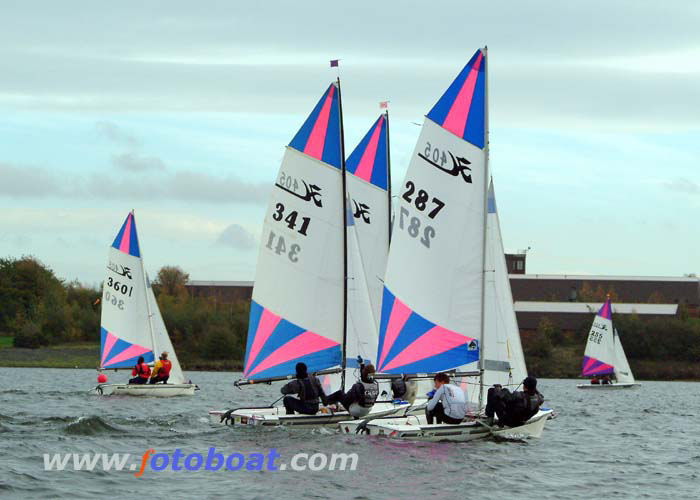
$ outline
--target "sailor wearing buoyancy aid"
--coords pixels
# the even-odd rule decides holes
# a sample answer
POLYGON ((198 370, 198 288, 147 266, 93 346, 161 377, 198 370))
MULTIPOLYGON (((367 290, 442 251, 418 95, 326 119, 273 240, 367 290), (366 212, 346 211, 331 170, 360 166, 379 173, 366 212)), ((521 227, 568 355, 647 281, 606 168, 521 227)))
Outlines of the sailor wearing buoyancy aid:
POLYGON ((161 355, 159 359, 154 366, 153 370, 151 375, 150 384, 154 384, 160 382, 167 383, 171 369, 172 369, 172 364, 168 359, 168 354, 165 350, 161 355))
POLYGON ((326 405, 327 399, 324 390, 319 380, 313 375, 309 375, 307 371, 307 365, 301 362, 296 364, 296 379, 289 382, 281 388, 281 393, 285 395, 283 402, 288 415, 296 413, 309 415, 313 415, 317 413, 319 408, 319 397, 326 405), (290 396, 290 394, 297 394, 298 398, 290 396))
POLYGON ((132 368, 132 374, 133 378, 129 380, 129 384, 147 384, 150 374, 150 367, 145 363, 143 355, 138 358, 137 365, 132 368))
POLYGON ((328 397, 328 404, 336 403, 340 402, 345 409, 356 419, 363 417, 369 413, 375 403, 379 393, 379 386, 377 382, 374 378, 375 369, 372 364, 365 365, 359 357, 359 362, 361 377, 359 381, 355 383, 346 394, 341 390, 335 392, 328 397))
POLYGON ((524 390, 520 391, 511 392, 499 385, 494 386, 488 390, 486 411, 487 423, 492 426, 494 419, 494 413, 498 418, 498 424, 501 426, 507 426, 514 427, 522 425, 532 417, 538 413, 540 407, 544 401, 542 394, 537 389, 537 381, 533 376, 529 376, 524 379, 522 383, 524 390))

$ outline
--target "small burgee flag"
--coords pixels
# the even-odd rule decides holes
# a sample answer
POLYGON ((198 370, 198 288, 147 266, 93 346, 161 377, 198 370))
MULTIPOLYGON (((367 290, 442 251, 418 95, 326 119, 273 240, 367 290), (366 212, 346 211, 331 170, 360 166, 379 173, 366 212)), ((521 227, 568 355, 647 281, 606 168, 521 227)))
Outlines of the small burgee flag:
POLYGON ((388 107, 388 102, 390 101, 381 101, 379 104, 380 109, 387 109, 388 107))
POLYGON ((330 60, 330 67, 338 67, 339 60, 337 59, 333 60, 330 60))

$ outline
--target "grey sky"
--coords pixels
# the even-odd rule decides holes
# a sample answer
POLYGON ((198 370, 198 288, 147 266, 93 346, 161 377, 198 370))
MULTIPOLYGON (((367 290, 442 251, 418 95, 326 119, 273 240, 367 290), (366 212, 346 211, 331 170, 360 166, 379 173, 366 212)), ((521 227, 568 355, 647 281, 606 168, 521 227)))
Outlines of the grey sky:
POLYGON ((340 58, 347 149, 351 149, 378 115, 377 101, 390 100, 393 186, 398 189, 419 131, 418 122, 479 46, 489 46, 490 153, 506 250, 533 246, 528 271, 548 273, 635 274, 677 274, 700 271, 700 235, 690 229, 700 213, 700 28, 700 1, 619 1, 425 2, 281 2, 181 1, 106 2, 48 1, 4 2, 0 7, 0 255, 35 254, 63 276, 93 282, 101 279, 106 248, 129 210, 135 207, 150 272, 165 264, 181 265, 195 279, 253 279, 258 234, 270 188, 285 146, 336 72, 327 66, 330 59, 340 58))

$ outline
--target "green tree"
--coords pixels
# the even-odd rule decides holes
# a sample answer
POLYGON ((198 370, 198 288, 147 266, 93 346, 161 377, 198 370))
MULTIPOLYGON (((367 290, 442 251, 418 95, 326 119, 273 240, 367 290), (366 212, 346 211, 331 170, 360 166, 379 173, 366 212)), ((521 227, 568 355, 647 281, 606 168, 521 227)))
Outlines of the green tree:
POLYGON ((159 293, 165 294, 175 297, 182 297, 186 295, 186 290, 185 286, 189 280, 189 274, 185 272, 178 266, 163 266, 158 272, 156 278, 155 283, 159 288, 159 293))

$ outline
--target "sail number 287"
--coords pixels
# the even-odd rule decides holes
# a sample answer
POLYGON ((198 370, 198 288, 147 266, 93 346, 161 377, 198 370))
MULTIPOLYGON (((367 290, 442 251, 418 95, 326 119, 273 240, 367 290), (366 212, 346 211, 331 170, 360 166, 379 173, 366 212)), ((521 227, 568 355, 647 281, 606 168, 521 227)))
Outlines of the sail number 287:
POLYGON ((409 210, 404 207, 400 207, 399 226, 400 229, 405 229, 411 237, 415 238, 420 235, 420 241, 426 248, 430 248, 431 240, 435 237, 436 233, 435 229, 430 225, 425 225, 421 228, 421 221, 418 217, 410 216, 409 210))

